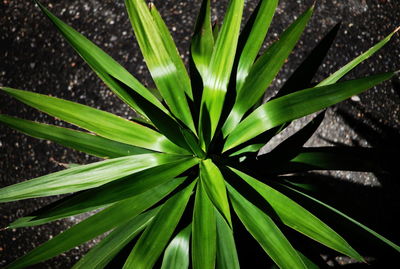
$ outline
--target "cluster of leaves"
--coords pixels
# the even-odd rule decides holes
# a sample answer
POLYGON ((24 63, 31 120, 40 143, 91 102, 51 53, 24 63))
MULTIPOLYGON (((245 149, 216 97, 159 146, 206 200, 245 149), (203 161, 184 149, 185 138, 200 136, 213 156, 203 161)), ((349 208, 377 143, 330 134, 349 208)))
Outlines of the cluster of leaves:
POLYGON ((122 268, 152 268, 158 261, 162 268, 239 268, 239 257, 235 242, 242 235, 233 231, 245 228, 275 264, 282 268, 315 268, 315 264, 295 247, 283 232, 286 226, 336 251, 360 261, 364 258, 335 231, 284 193, 293 192, 331 210, 399 251, 399 246, 341 212, 308 195, 303 189, 294 187, 286 180, 273 180, 272 176, 310 170, 347 170, 368 171, 384 168, 367 149, 361 153, 348 148, 303 148, 304 144, 317 129, 323 118, 323 112, 306 126, 268 153, 257 157, 259 151, 273 136, 286 128, 291 121, 323 109, 364 91, 392 77, 394 73, 390 72, 338 83, 343 76, 386 44, 396 31, 316 85, 311 86, 311 81, 339 28, 335 26, 291 77, 274 98, 262 104, 263 95, 295 46, 313 13, 314 5, 297 18, 264 53, 258 56, 279 0, 261 1, 241 33, 240 29, 244 0, 231 0, 221 26, 211 26, 210 0, 203 0, 191 45, 191 67, 189 75, 167 28, 154 4, 147 5, 144 0, 125 0, 126 7, 139 45, 157 88, 156 93, 148 90, 125 69, 89 40, 59 19, 37 1, 39 7, 71 45, 111 90, 140 116, 132 121, 80 104, 35 93, 4 87, 2 91, 28 105, 88 131, 84 132, 0 115, 0 121, 26 134, 55 142, 107 160, 75 167, 6 187, 0 190, 0 203, 39 197, 75 193, 10 224, 8 228, 34 226, 96 209, 102 210, 53 238, 12 263, 7 268, 22 268, 44 261, 106 232, 112 231, 76 264, 73 268, 105 268, 112 260, 122 257, 118 253, 129 248, 122 268))

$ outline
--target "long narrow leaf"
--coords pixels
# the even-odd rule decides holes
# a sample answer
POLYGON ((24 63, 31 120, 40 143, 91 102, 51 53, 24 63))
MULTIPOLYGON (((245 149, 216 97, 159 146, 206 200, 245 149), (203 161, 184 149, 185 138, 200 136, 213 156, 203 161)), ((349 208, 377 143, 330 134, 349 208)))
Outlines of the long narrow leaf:
POLYGON ((191 88, 187 73, 181 64, 176 63, 181 60, 176 49, 175 54, 171 55, 173 49, 167 49, 163 40, 162 35, 157 24, 144 0, 126 0, 125 3, 134 32, 148 67, 157 86, 165 101, 174 115, 184 123, 194 132, 196 132, 185 93, 186 90, 188 95, 192 97, 191 88))
POLYGON ((142 154, 147 153, 151 153, 151 151, 149 150, 118 142, 98 136, 66 128, 44 124, 12 117, 5 115, 0 115, 0 121, 6 124, 12 128, 34 137, 53 141, 57 143, 89 154, 103 158, 115 158, 125 156, 142 154))
POLYGON ((0 189, 0 202, 7 202, 30 198, 48 196, 74 192, 97 187, 121 178, 144 170, 153 167, 172 162, 176 162, 179 158, 164 154, 156 153, 151 154, 122 157, 80 166, 68 169, 29 180, 0 189))
POLYGON ((240 121, 243 116, 263 95, 266 89, 273 80, 283 65, 296 44, 310 19, 314 9, 313 6, 305 12, 280 36, 279 40, 270 46, 267 50, 256 62, 252 67, 241 88, 238 89, 235 104, 223 128, 223 132, 225 136, 231 132, 240 121))
POLYGON ((88 268, 97 269, 105 268, 106 266, 120 250, 142 231, 152 220, 158 211, 151 211, 134 218, 126 223, 119 226, 115 229, 105 238, 80 259, 72 268, 75 269, 84 269, 88 268))
MULTIPOLYGON (((70 249, 125 223, 136 216, 156 202, 157 199, 154 197, 148 197, 148 201, 144 200, 140 201, 132 201, 128 200, 106 209, 90 217, 79 223, 62 233, 54 237, 50 240, 31 251, 21 258, 10 264, 7 268, 12 269, 21 268, 25 268, 31 265, 44 261, 70 249), (151 204, 147 202, 151 200, 151 204)), ((152 213, 151 212, 143 214, 145 216, 152 213)), ((138 217, 143 218, 143 216, 138 217)))
POLYGON ((229 204, 226 191, 225 181, 223 176, 218 167, 213 163, 211 159, 207 159, 200 163, 200 179, 202 182, 208 196, 214 205, 221 213, 231 226, 232 225, 231 220, 229 204))
POLYGON ((99 135, 112 140, 157 151, 164 151, 170 153, 178 153, 187 154, 187 151, 177 146, 171 142, 162 135, 151 129, 136 123, 127 120, 110 113, 92 108, 84 105, 65 100, 31 92, 8 88, 0 88, 2 90, 13 97, 26 104, 62 120, 66 121, 93 132, 99 135))
POLYGON ((194 269, 211 269, 215 268, 216 250, 216 218, 215 214, 217 213, 211 201, 210 201, 201 181, 200 181, 197 186, 194 209, 192 227, 192 263, 194 269))
POLYGON ((372 56, 372 55, 378 51, 387 43, 388 43, 393 35, 400 30, 400 27, 398 27, 390 34, 382 40, 376 44, 368 50, 357 57, 344 66, 334 73, 327 78, 320 82, 317 86, 324 86, 334 84, 354 68, 365 60, 372 56))
POLYGON ((279 267, 284 268, 307 268, 299 256, 297 252, 292 246, 270 217, 268 216, 238 193, 234 188, 229 185, 227 185, 233 207, 239 218, 247 229, 258 242, 264 250, 279 267))
POLYGON ((233 232, 231 228, 225 220, 223 216, 216 211, 217 235, 217 266, 215 267, 222 269, 240 269, 239 261, 234 239, 233 232))
POLYGON ((212 28, 211 23, 211 15, 210 0, 203 0, 197 20, 191 45, 191 51, 194 62, 198 71, 203 79, 206 78, 207 70, 212 56, 214 44, 214 40, 212 28))
POLYGON ((110 88, 116 95, 138 112, 145 115, 145 111, 142 110, 139 103, 130 96, 130 92, 123 89, 118 86, 113 79, 114 77, 123 82, 131 88, 134 91, 166 113, 169 113, 167 109, 162 105, 152 93, 148 90, 124 68, 97 46, 85 37, 59 19, 43 6, 39 1, 35 0, 43 12, 53 23, 60 32, 78 53, 110 88))
POLYGON ((359 222, 340 211, 325 203, 305 193, 283 184, 280 185, 283 186, 288 189, 301 195, 325 207, 356 225, 360 227, 366 231, 382 241, 397 251, 400 252, 400 246, 394 243, 378 233, 359 222))
POLYGON ((156 24, 158 28, 159 32, 161 38, 164 43, 165 47, 168 52, 169 56, 174 63, 177 69, 179 76, 179 83, 183 84, 184 89, 188 97, 193 101, 193 96, 190 79, 185 66, 183 62, 178 49, 165 23, 160 14, 153 3, 149 4, 150 11, 156 24))
POLYGON ((165 251, 162 264, 161 269, 187 269, 189 266, 189 249, 190 245, 191 225, 189 225, 178 233, 168 246, 165 251))
POLYGON ((279 1, 280 0, 270 0, 266 1, 260 1, 257 14, 255 18, 250 32, 245 44, 239 60, 236 77, 236 89, 239 90, 241 89, 246 78, 257 56, 265 38, 279 1))
POLYGON ((36 216, 29 216, 24 218, 13 226, 19 227, 37 225, 45 223, 54 220, 84 212, 106 206, 121 200, 145 193, 153 188, 163 184, 172 185, 176 187, 180 185, 187 177, 174 178, 188 169, 197 164, 197 160, 186 160, 188 161, 177 162, 163 165, 143 171, 134 175, 124 178, 78 194, 67 200, 52 207, 36 216))
POLYGON ((187 187, 168 200, 162 207, 150 225, 146 229, 136 244, 126 261, 123 268, 125 269, 130 268, 138 269, 147 268, 152 268, 172 235, 182 215, 194 188, 196 181, 194 181, 187 187))
POLYGON ((390 78, 394 75, 393 71, 360 79, 356 79, 327 86, 312 88, 296 92, 273 100, 261 106, 253 112, 237 126, 234 130, 228 137, 223 150, 226 151, 272 128, 280 125, 284 123, 304 116, 320 110, 344 100, 352 96, 360 93, 390 78))
POLYGON ((222 110, 233 64, 238 40, 242 14, 243 10, 244 0, 231 0, 215 44, 213 52, 207 72, 203 82, 204 82, 204 88, 201 107, 200 118, 200 130, 199 134, 203 142, 203 146, 207 147, 213 136, 216 130, 222 110))
POLYGON ((258 192, 272 207, 283 223, 288 226, 325 245, 360 261, 364 259, 338 234, 315 216, 289 198, 281 193, 253 178, 235 169, 231 168, 231 170, 244 180, 258 192))

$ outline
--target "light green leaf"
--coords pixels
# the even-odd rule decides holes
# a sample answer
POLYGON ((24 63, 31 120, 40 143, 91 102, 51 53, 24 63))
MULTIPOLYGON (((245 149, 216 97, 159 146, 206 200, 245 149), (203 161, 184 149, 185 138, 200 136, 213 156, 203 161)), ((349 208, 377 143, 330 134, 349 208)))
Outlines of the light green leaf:
POLYGON ((165 251, 162 264, 161 269, 184 269, 189 267, 189 249, 190 245, 191 225, 188 225, 187 227, 178 233, 168 246, 165 251))
POLYGON ((168 163, 175 162, 179 160, 176 156, 157 153, 149 153, 151 154, 128 156, 107 160, 64 170, 54 173, 29 180, 0 189, 0 202, 7 202, 37 197, 41 197, 74 192, 97 187, 121 178, 144 170, 153 167, 168 163))
POLYGON ((203 80, 204 87, 200 115, 200 127, 199 134, 203 144, 203 147, 207 147, 213 136, 216 130, 222 110, 234 60, 236 51, 242 15, 243 10, 244 0, 231 0, 222 25, 218 35, 210 62, 209 67, 203 80))
POLYGON ((87 269, 85 268, 98 269, 105 268, 110 261, 117 255, 120 250, 134 238, 151 222, 158 211, 156 210, 154 211, 150 211, 147 213, 142 214, 119 226, 112 231, 107 237, 103 239, 78 261, 72 268, 75 269, 87 269))
POLYGON ((150 11, 157 26, 159 31, 160 36, 170 57, 174 63, 176 67, 179 74, 179 84, 183 84, 185 92, 190 99, 193 100, 193 96, 192 92, 190 79, 185 66, 181 57, 178 49, 164 21, 155 6, 151 1, 149 4, 150 11))
POLYGON ((192 227, 192 265, 194 269, 215 269, 216 249, 216 215, 215 217, 216 211, 205 190, 204 189, 202 181, 199 181, 197 187, 194 207, 192 227))
MULTIPOLYGON (((268 86, 269 86, 278 73, 298 41, 313 13, 314 7, 311 7, 304 13, 280 36, 279 40, 272 44, 260 58, 255 63, 251 68, 241 88, 238 88, 235 104, 223 127, 223 133, 226 136, 235 128, 242 118, 244 114, 260 100, 268 86)), ((245 74, 238 74, 238 75, 242 76, 245 74)))
POLYGON ((317 87, 322 86, 330 85, 335 83, 339 80, 354 68, 365 60, 372 56, 374 54, 378 51, 387 43, 388 43, 393 35, 400 30, 400 27, 398 27, 390 34, 382 40, 376 44, 368 50, 357 57, 344 66, 324 80, 317 84, 317 87))
POLYGON ((191 45, 191 51, 194 63, 202 78, 205 79, 213 51, 214 44, 214 40, 212 28, 211 23, 211 19, 210 0, 203 0, 197 20, 191 45))
POLYGON ((18 227, 31 226, 46 223, 50 221, 85 212, 106 206, 121 200, 129 198, 146 192, 157 186, 165 184, 168 186, 171 184, 176 187, 180 185, 187 177, 174 178, 199 162, 194 159, 189 160, 167 164, 152 168, 146 170, 130 176, 81 193, 76 194, 72 197, 53 206, 35 216, 28 216, 16 221, 10 226, 18 227))
POLYGON ((362 256, 355 251, 345 240, 327 225, 320 220, 315 216, 295 202, 286 196, 265 184, 235 169, 231 168, 231 170, 256 190, 271 206, 284 224, 313 239, 335 250, 363 262, 362 256))
POLYGON ((267 1, 260 1, 256 17, 255 18, 250 32, 245 44, 239 60, 236 77, 236 89, 239 90, 241 89, 246 78, 256 58, 263 43, 267 33, 274 14, 279 0, 269 0, 267 1))
POLYGON ((340 211, 321 201, 305 193, 283 184, 280 185, 284 187, 293 191, 327 208, 335 213, 339 215, 356 225, 360 227, 366 231, 382 241, 391 247, 399 252, 400 252, 400 246, 399 246, 378 233, 359 222, 340 211))
POLYGON ((234 239, 233 232, 231 228, 225 220, 223 216, 217 211, 215 211, 216 216, 217 230, 217 265, 216 267, 220 269, 239 269, 240 267, 234 239))
POLYGON ((119 86, 115 81, 113 77, 118 79, 128 86, 134 91, 147 100, 166 113, 169 114, 168 110, 161 104, 153 94, 148 90, 123 67, 97 46, 85 37, 56 17, 42 5, 39 1, 35 0, 35 1, 47 17, 53 22, 55 26, 71 45, 96 73, 110 88, 116 95, 138 112, 142 114, 146 112, 141 109, 141 104, 139 103, 130 96, 130 92, 119 86))
POLYGON ((297 252, 279 229, 270 217, 247 200, 228 184, 227 186, 234 210, 246 228, 258 242, 264 250, 279 267, 284 268, 307 268, 300 257, 297 252))
POLYGON ((344 100, 352 96, 360 93, 390 78, 395 74, 392 72, 370 76, 365 78, 352 80, 331 85, 307 89, 296 92, 273 100, 266 103, 258 108, 253 112, 238 125, 228 137, 223 150, 224 152, 247 141, 268 130, 284 123, 304 116, 320 110, 344 100))
POLYGON ((205 189, 208 196, 214 205, 222 214, 231 226, 231 218, 228 199, 227 196, 225 182, 224 178, 218 167, 213 163, 211 159, 207 159, 200 162, 200 180, 202 181, 204 189, 205 189))
POLYGON ((110 113, 89 107, 84 105, 61 99, 31 92, 2 87, 1 89, 11 96, 28 105, 60 119, 71 123, 95 133, 106 138, 123 143, 158 151, 171 153, 188 154, 187 151, 175 145, 162 135, 151 129, 142 125, 127 120, 110 113))
POLYGON ((162 206, 160 210, 150 225, 146 229, 136 244, 126 261, 123 268, 125 269, 130 268, 140 269, 145 268, 152 268, 172 235, 182 215, 194 188, 196 181, 193 181, 188 187, 176 194, 166 202, 162 206))
MULTIPOLYGON (((125 3, 128 13, 135 35, 153 79, 157 87, 173 114, 190 128, 194 132, 196 132, 186 97, 185 92, 192 98, 191 85, 188 76, 178 52, 175 48, 167 48, 166 44, 169 46, 173 44, 172 38, 168 38, 163 41, 163 37, 166 33, 165 25, 159 20, 163 20, 154 12, 156 20, 152 15, 144 0, 126 0, 125 3), (159 27, 162 23, 161 31, 159 27)), ((149 9, 153 8, 152 3, 149 9)))
POLYGON ((49 140, 68 147, 96 156, 103 158, 115 158, 125 156, 142 154, 149 153, 152 151, 130 145, 121 143, 98 136, 66 128, 44 124, 12 117, 5 115, 0 115, 0 121, 6 124, 12 128, 22 132, 26 134, 37 138, 49 140))

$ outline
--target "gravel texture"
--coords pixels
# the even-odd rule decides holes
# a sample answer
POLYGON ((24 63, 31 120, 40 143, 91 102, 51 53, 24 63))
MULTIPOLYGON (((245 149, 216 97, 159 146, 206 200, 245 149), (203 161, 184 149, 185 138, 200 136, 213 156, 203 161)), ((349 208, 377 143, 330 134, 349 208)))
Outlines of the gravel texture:
MULTIPOLYGON (((56 96, 105 110, 127 118, 133 115, 125 105, 114 96, 56 31, 32 1, 12 0, 1 0, 0 5, 0 85, 8 86, 56 96)), ((342 25, 337 38, 315 79, 322 79, 374 44, 400 25, 400 6, 397 0, 319 0, 310 24, 294 52, 269 91, 276 91, 326 32, 341 20, 342 25)), ((309 145, 328 145, 327 139, 337 143, 395 149, 399 153, 400 107, 400 81, 397 77, 328 110, 326 118, 309 145)), ((153 85, 144 63, 137 44, 133 36, 123 1, 74 0, 70 1, 43 1, 52 11, 101 47, 124 66, 146 85, 153 85)), ((358 209, 360 219, 395 241, 400 239, 395 218, 399 211, 398 184, 392 176, 363 173, 340 173, 331 174, 327 182, 336 196, 341 196, 352 207, 358 209)), ((0 187, 8 185, 63 169, 62 163, 90 163, 97 159, 51 143, 31 138, 0 125, 0 187)), ((6 264, 69 227, 85 215, 38 227, 10 230, 0 232, 0 267, 6 264)), ((181 53, 187 62, 189 42, 199 6, 201 1, 160 1, 154 1, 169 27, 181 53)), ((387 46, 348 75, 347 78, 363 77, 370 74, 400 69, 400 38, 397 34, 387 46)), ((265 45, 277 39, 280 33, 314 1, 307 0, 281 0, 265 45)), ((53 197, 4 204, 0 205, 0 228, 9 223, 58 198, 53 197)), ((0 113, 14 115, 27 119, 64 126, 68 125, 21 104, 5 95, 0 93, 0 113)), ((93 242, 75 249, 33 268, 68 268, 91 246, 93 242)), ((221 20, 227 1, 213 1, 213 17, 221 20)), ((329 266, 352 263, 342 257, 325 256, 329 266)), ((257 1, 246 1, 246 16, 255 8, 257 1)), ((305 120, 295 121, 292 131, 301 127, 305 120)))

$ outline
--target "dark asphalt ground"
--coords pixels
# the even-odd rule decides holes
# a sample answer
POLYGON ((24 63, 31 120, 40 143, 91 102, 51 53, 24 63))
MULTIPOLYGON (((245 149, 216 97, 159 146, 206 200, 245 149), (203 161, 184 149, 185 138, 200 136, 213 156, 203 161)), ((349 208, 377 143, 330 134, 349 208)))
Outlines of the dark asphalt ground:
MULTIPOLYGON (((32 1, 12 0, 1 0, 0 5, 0 85, 23 89, 64 98, 111 112, 128 118, 133 115, 100 81, 61 37, 32 1)), ((377 42, 400 25, 400 4, 398 0, 319 0, 313 18, 295 51, 269 91, 273 92, 280 86, 324 34, 338 22, 342 20, 342 27, 334 44, 315 80, 322 79, 377 42)), ((323 138, 351 145, 373 146, 383 148, 399 149, 400 111, 400 81, 397 77, 374 88, 363 94, 329 109, 323 124, 309 145, 327 145, 323 138)), ((141 56, 138 46, 133 37, 129 21, 122 1, 74 0, 70 1, 44 1, 52 11, 96 43, 134 74, 139 80, 148 85, 152 83, 141 56)), ((5 186, 62 169, 59 163, 89 163, 97 159, 51 143, 31 138, 0 125, 0 186, 5 186)), ((394 216, 399 213, 398 183, 391 177, 360 173, 341 173, 332 174, 340 184, 326 182, 341 187, 332 189, 345 199, 355 198, 351 205, 360 209, 358 217, 385 235, 399 243, 398 223, 394 216)), ((75 223, 77 219, 69 219, 38 227, 0 232, 0 265, 1 267, 75 223)), ((171 30, 181 52, 187 59, 189 42, 200 1, 160 1, 154 1, 171 30)), ((376 73, 400 69, 400 38, 398 34, 387 46, 348 75, 347 78, 361 77, 376 73)), ((313 2, 308 0, 289 1, 281 0, 267 39, 266 45, 276 39, 283 29, 313 2)), ((54 197, 1 204, 0 209, 0 228, 19 218, 58 198, 54 197)), ((69 126, 17 102, 0 93, 0 112, 42 122, 69 126)), ((69 268, 86 251, 88 246, 70 251, 35 268, 69 268)), ((227 1, 213 1, 213 15, 221 19, 227 1)), ((246 14, 255 7, 257 1, 247 1, 246 14)), ((297 128, 304 122, 300 121, 293 125, 297 128)), ((341 259, 337 257, 336 262, 340 263, 341 259)))

